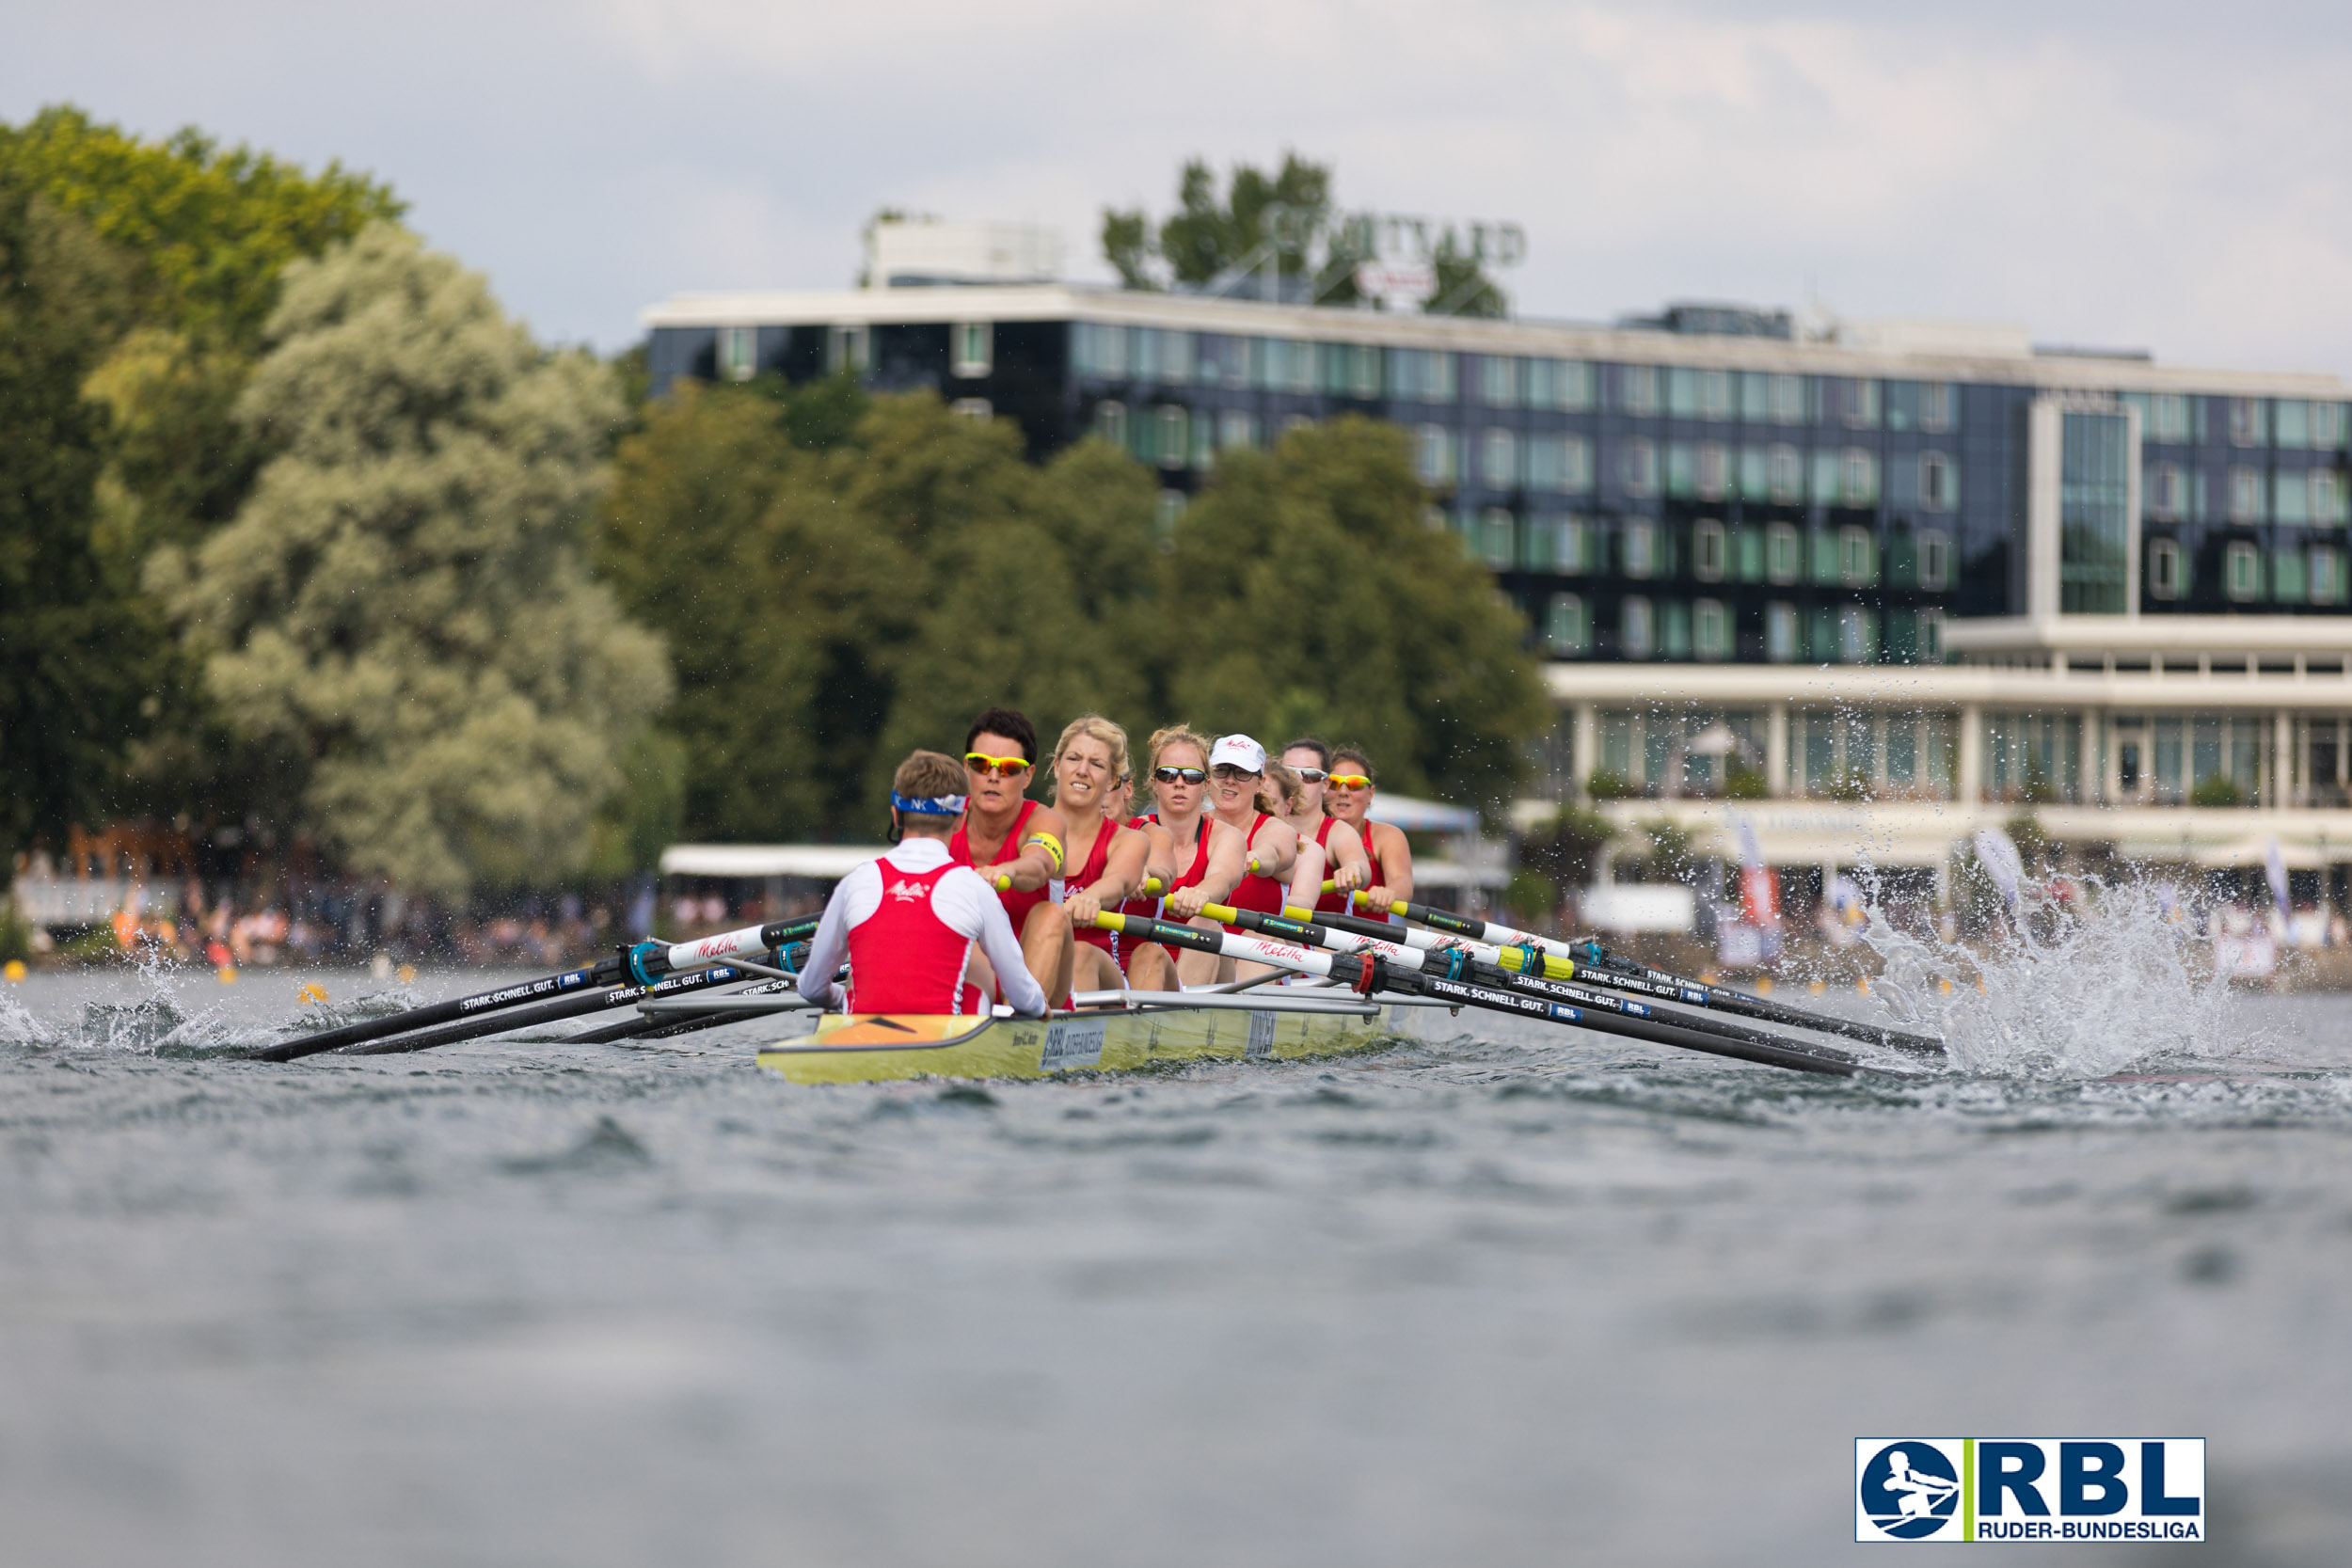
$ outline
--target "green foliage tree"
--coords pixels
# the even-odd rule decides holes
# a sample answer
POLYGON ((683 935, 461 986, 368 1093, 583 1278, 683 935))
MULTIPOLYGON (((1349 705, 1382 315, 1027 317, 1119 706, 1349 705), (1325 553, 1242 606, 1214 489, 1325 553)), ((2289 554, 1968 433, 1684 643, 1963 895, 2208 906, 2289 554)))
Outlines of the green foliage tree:
POLYGON ((483 280, 385 223, 318 261, 292 264, 238 416, 274 452, 234 521, 191 550, 159 550, 150 580, 184 624, 214 696, 241 732, 277 750, 298 775, 307 828, 354 869, 439 894, 559 876, 586 866, 596 848, 597 809, 627 791, 624 758, 659 769, 633 743, 670 690, 661 647, 587 577, 580 532, 603 481, 602 451, 622 413, 608 371, 581 354, 546 354, 500 311, 483 280))
POLYGON ((36 191, 19 172, 0 162, 0 878, 27 839, 103 817, 119 780, 123 743, 141 726, 159 629, 97 546, 93 522, 105 425, 103 410, 83 395, 83 383, 123 319, 130 270, 127 259, 36 191))

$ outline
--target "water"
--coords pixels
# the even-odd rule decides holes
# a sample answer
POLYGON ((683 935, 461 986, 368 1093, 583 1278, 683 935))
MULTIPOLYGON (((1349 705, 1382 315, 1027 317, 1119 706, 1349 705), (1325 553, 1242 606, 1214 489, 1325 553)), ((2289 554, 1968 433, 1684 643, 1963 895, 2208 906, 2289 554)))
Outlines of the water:
MULTIPOLYGON (((1499 1020, 1440 1020, 1434 1037, 1376 1057, 1059 1084, 798 1088, 753 1068, 754 1024, 634 1050, 543 1039, 271 1067, 216 1059, 298 1017, 296 988, 315 979, 344 1007, 377 985, 358 974, 250 974, 235 988, 139 974, 40 976, 0 998, 0 1500, 11 1564, 775 1563, 1043 1564, 1817 1563, 1851 1541, 1851 1438, 1867 1434, 2201 1434, 2211 1439, 2217 1561, 2342 1562, 2352 1481, 2352 1005, 2338 996, 2212 997, 2203 1033, 2158 1032, 2100 988, 2010 967, 1983 992, 1918 987, 1976 1032, 1971 1069, 1912 1085, 1810 1079, 1499 1020)), ((482 988, 495 977, 425 974, 418 998, 482 988)))

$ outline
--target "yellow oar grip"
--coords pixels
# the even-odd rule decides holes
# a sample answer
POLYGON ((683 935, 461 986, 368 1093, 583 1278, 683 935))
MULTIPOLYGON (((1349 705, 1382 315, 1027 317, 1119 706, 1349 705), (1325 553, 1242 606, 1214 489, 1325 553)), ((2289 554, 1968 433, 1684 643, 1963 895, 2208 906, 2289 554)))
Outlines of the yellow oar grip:
POLYGON ((1009 874, 1001 874, 994 879, 994 886, 999 893, 1010 891, 1012 884, 1009 874))
POLYGON ((1143 895, 1156 895, 1166 893, 1165 883, 1159 878, 1147 878, 1141 885, 1139 893, 1143 895))
POLYGON ((1238 924, 1238 910, 1233 907, 1215 904, 1204 904, 1200 911, 1203 916, 1223 924, 1238 924))
POLYGON ((1113 911, 1100 911, 1094 918, 1092 924, 1094 928, 1117 932, 1124 932, 1127 916, 1121 913, 1113 911))
POLYGON ((1327 879, 1322 882, 1321 891, 1327 893, 1336 891, 1336 879, 1327 879))

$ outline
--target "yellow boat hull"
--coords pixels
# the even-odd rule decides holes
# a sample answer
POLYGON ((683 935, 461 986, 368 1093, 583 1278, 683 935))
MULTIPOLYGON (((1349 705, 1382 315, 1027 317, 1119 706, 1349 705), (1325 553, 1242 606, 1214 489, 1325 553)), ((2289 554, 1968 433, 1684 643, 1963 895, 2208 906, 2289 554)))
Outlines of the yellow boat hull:
POLYGON ((1315 1058, 1388 1047, 1402 1036, 1386 1007, 1375 1014, 1177 1007, 998 1020, 966 1015, 827 1015, 812 1033, 776 1041, 758 1052, 758 1064, 800 1084, 853 1083, 930 1077, 1039 1079, 1074 1071, 1113 1071, 1200 1060, 1283 1060, 1315 1058))

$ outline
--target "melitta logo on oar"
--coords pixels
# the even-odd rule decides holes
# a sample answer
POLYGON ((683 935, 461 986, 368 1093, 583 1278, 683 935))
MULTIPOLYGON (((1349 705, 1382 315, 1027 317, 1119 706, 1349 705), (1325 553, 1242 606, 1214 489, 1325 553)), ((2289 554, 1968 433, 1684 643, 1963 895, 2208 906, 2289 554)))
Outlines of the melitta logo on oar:
POLYGON ((1856 1438, 1856 1542, 2010 1543, 2015 1542, 2198 1542, 2205 1539, 2205 1444, 2202 1438, 1856 1438))

